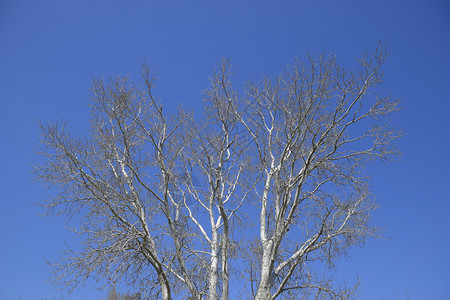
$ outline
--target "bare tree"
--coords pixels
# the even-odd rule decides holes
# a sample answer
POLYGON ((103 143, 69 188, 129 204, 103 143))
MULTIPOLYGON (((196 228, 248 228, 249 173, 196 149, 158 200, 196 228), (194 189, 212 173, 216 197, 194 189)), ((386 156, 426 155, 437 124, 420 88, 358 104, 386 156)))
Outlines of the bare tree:
POLYGON ((141 298, 139 294, 129 295, 131 294, 123 294, 119 292, 118 292, 116 287, 112 287, 109 291, 105 300, 141 300, 141 298))
POLYGON ((261 182, 258 186, 260 254, 259 282, 255 299, 274 299, 286 291, 295 291, 302 295, 316 294, 318 298, 349 298, 351 289, 335 290, 328 279, 320 279, 312 272, 319 261, 332 265, 336 257, 343 254, 349 246, 361 243, 368 237, 377 236, 378 232, 369 222, 370 215, 375 208, 368 186, 368 181, 362 172, 366 164, 377 158, 388 159, 397 153, 391 142, 400 135, 390 128, 384 117, 398 109, 398 101, 369 95, 371 90, 382 82, 382 73, 380 69, 386 57, 385 49, 380 47, 374 56, 369 58, 364 54, 360 61, 360 70, 356 73, 345 70, 337 64, 334 57, 310 58, 308 63, 298 61, 283 74, 274 80, 265 79, 247 87, 247 103, 249 108, 241 120, 252 140, 253 165, 259 166, 261 182))
POLYGON ((195 300, 201 297, 191 277, 192 271, 186 263, 182 248, 185 240, 189 240, 188 231, 180 231, 182 219, 176 214, 178 205, 172 194, 171 183, 174 179, 175 162, 183 145, 175 135, 176 131, 189 117, 181 113, 176 116, 165 117, 163 109, 151 93, 153 79, 148 68, 144 67, 142 73, 146 89, 140 90, 128 84, 126 78, 115 78, 106 83, 102 81, 94 81, 93 88, 91 135, 90 139, 75 139, 68 134, 63 124, 42 126, 42 141, 46 149, 44 153, 48 158, 47 164, 37 167, 38 178, 50 184, 60 186, 58 197, 45 204, 50 212, 54 211, 71 216, 80 215, 81 225, 75 231, 85 237, 83 247, 80 251, 69 250, 63 261, 55 265, 56 275, 55 279, 65 287, 73 288, 92 274, 107 280, 108 284, 115 283, 124 276, 134 285, 142 288, 141 295, 159 295, 164 299, 171 299, 173 290, 183 284, 195 300))
POLYGON ((69 249, 59 262, 54 263, 55 283, 72 290, 92 275, 109 286, 123 280, 136 287, 143 298, 229 299, 232 282, 244 279, 255 299, 274 299, 278 297, 325 298, 351 298, 356 288, 337 285, 316 268, 322 264, 329 266, 350 247, 378 234, 378 230, 370 224, 369 218, 375 207, 363 166, 375 159, 389 159, 398 153, 391 142, 401 134, 389 128, 387 117, 398 108, 398 101, 370 94, 382 80, 381 67, 387 55, 381 45, 373 57, 362 56, 358 72, 344 70, 333 57, 310 58, 304 63, 298 60, 278 77, 248 84, 241 94, 231 86, 229 64, 225 59, 210 79, 211 87, 205 91, 203 116, 199 117, 180 108, 175 114, 168 113, 153 95, 154 78, 146 65, 142 67, 143 88, 136 87, 126 78, 113 78, 108 81, 94 80, 90 133, 88 138, 75 138, 68 133, 63 123, 42 125, 43 154, 48 158, 45 163, 35 167, 36 178, 58 189, 57 197, 43 203, 49 212, 73 217, 78 226, 73 230, 82 236, 82 248, 69 249))

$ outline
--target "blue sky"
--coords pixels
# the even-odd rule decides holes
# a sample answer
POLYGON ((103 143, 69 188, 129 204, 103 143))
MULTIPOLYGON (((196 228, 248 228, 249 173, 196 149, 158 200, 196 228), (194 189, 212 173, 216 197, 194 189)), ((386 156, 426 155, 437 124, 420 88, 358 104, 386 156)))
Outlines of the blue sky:
POLYGON ((352 282, 358 274, 362 281, 360 299, 405 299, 407 293, 414 299, 450 299, 449 271, 450 267, 450 189, 450 135, 450 2, 445 0, 312 1, 118 1, 36 1, 0 1, 0 81, 1 127, 0 150, 1 163, 0 184, 1 217, 0 222, 0 299, 37 299, 64 295, 65 299, 97 299, 103 294, 94 289, 94 282, 68 296, 45 283, 51 274, 44 259, 54 259, 71 237, 64 229, 65 219, 38 217, 42 210, 32 204, 49 196, 49 190, 31 180, 30 168, 39 158, 36 152, 39 147, 37 118, 43 121, 66 120, 74 133, 83 133, 88 125, 89 86, 93 77, 105 77, 115 74, 127 74, 137 77, 140 64, 146 60, 161 78, 155 91, 168 108, 181 102, 194 109, 201 105, 201 91, 208 87, 208 77, 223 55, 231 59, 235 83, 278 73, 295 57, 321 53, 335 53, 342 64, 351 66, 364 49, 373 50, 381 39, 392 53, 385 67, 385 80, 381 93, 401 98, 403 110, 395 115, 394 124, 407 132, 397 145, 404 154, 399 162, 371 167, 374 176, 373 189, 380 207, 374 216, 375 222, 385 228, 386 240, 369 241, 365 247, 353 249, 348 258, 339 263, 338 277, 352 282))

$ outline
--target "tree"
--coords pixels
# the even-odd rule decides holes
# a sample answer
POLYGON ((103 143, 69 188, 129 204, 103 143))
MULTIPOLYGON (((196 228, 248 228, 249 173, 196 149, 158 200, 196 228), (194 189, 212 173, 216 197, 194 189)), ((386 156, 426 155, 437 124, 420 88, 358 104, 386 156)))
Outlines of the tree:
POLYGON ((381 45, 372 57, 363 54, 357 71, 348 71, 338 64, 333 56, 297 60, 278 76, 248 83, 241 93, 232 88, 229 62, 225 59, 210 78, 211 87, 205 91, 203 115, 199 117, 181 107, 174 113, 167 112, 153 94, 155 80, 148 66, 142 66, 143 85, 137 88, 126 76, 93 81, 91 123, 88 137, 76 138, 70 135, 62 122, 41 126, 44 163, 35 167, 36 179, 58 188, 57 197, 42 204, 52 213, 75 218, 82 245, 81 249, 70 249, 55 265, 55 283, 72 290, 92 275, 109 285, 124 280, 138 289, 141 296, 167 299, 187 297, 193 299, 229 299, 230 285, 247 288, 255 299, 274 299, 278 297, 320 298, 351 298, 357 288, 337 285, 320 270, 321 265, 330 266, 352 246, 361 244, 368 238, 379 236, 379 230, 370 223, 370 216, 375 208, 364 166, 375 160, 388 160, 398 155, 392 142, 402 134, 390 127, 388 116, 398 109, 398 101, 371 94, 382 81, 382 66, 388 55, 381 45))
POLYGON ((116 287, 112 287, 109 291, 107 297, 106 296, 105 300, 141 300, 141 298, 139 294, 132 295, 126 294, 122 294, 119 292, 118 292, 116 287))

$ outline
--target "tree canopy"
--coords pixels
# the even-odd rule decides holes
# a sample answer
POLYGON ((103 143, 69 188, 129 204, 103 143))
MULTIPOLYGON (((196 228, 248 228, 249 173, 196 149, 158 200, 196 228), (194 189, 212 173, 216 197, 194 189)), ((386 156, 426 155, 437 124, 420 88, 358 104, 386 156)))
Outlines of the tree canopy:
POLYGON ((278 76, 249 82, 239 91, 232 87, 229 61, 223 60, 210 78, 210 87, 204 92, 203 115, 198 115, 182 107, 171 114, 153 94, 155 78, 147 64, 141 68, 142 84, 134 85, 126 76, 93 81, 89 135, 82 137, 73 137, 62 122, 42 125, 42 154, 48 159, 34 168, 37 179, 58 189, 57 196, 41 204, 51 213, 73 218, 82 247, 68 248, 61 260, 53 263, 55 284, 72 290, 92 276, 110 286, 124 280, 145 298, 180 299, 227 299, 237 294, 258 299, 291 298, 347 299, 356 296, 356 287, 341 284, 320 271, 321 266, 333 267, 335 260, 345 254, 348 249, 380 234, 370 219, 375 207, 365 166, 375 160, 390 160, 399 154, 393 142, 402 134, 390 126, 391 113, 398 110, 398 100, 376 95, 376 89, 383 81, 382 67, 387 55, 386 49, 380 45, 373 55, 362 54, 357 70, 349 70, 338 64, 334 56, 309 57, 305 60, 297 59, 278 76))

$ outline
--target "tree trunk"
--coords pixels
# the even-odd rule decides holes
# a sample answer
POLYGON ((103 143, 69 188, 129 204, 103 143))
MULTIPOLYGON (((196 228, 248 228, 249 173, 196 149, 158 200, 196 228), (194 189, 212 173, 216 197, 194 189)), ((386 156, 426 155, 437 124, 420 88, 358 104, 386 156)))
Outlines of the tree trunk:
POLYGON ((217 291, 218 273, 217 275, 219 257, 218 256, 218 246, 217 242, 218 238, 217 236, 217 232, 214 228, 213 231, 213 236, 211 248, 210 270, 209 279, 209 295, 208 299, 211 300, 217 300, 218 298, 217 291))
POLYGON ((228 220, 224 218, 224 231, 222 245, 222 279, 223 283, 222 296, 222 300, 228 300, 229 294, 229 284, 228 263, 228 220))
POLYGON ((161 289, 162 299, 165 300, 172 300, 171 294, 170 287, 168 283, 167 279, 161 272, 158 276, 158 279, 161 285, 161 289))
POLYGON ((272 257, 273 245, 273 241, 267 241, 265 246, 263 248, 263 254, 261 270, 261 277, 260 282, 257 293, 255 299, 258 300, 265 300, 270 299, 271 294, 270 290, 271 288, 271 284, 270 280, 271 278, 271 274, 273 270, 273 262, 272 257))

